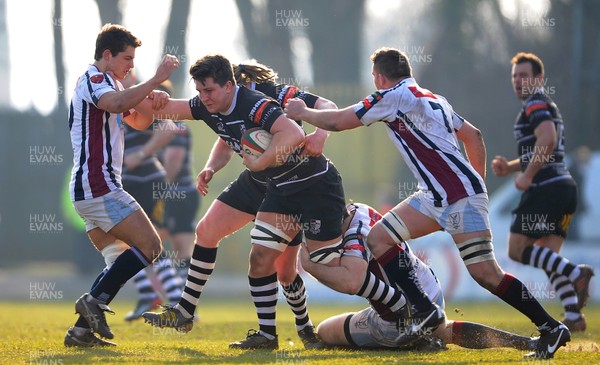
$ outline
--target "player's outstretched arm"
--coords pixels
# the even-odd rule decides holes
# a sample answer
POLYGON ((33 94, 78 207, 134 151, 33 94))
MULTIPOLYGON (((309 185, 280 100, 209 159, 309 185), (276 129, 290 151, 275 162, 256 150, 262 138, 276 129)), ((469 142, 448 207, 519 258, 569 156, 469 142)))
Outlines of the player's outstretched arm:
POLYGON ((356 115, 352 106, 339 110, 320 110, 307 108, 306 104, 300 99, 294 98, 289 101, 285 108, 288 118, 295 120, 302 120, 324 130, 333 131, 340 131, 357 128, 363 125, 356 115))
POLYGON ((113 113, 122 113, 131 109, 142 101, 155 89, 164 81, 168 79, 173 71, 180 65, 177 57, 170 55, 165 55, 161 63, 158 67, 154 76, 148 80, 137 85, 131 87, 124 90, 106 93, 101 96, 97 104, 98 108, 113 113))

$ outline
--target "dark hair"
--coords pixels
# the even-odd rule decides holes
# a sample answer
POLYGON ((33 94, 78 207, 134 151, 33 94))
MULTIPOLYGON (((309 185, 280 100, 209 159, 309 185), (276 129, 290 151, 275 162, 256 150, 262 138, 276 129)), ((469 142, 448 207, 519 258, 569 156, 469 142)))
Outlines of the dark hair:
POLYGON ((213 78, 214 82, 223 87, 228 81, 231 81, 233 85, 236 85, 231 64, 228 59, 221 55, 216 54, 214 55, 207 55, 197 60, 190 68, 189 73, 194 80, 204 83, 206 79, 210 77, 213 78))
POLYGON ((116 24, 106 23, 102 28, 96 39, 96 44, 94 58, 97 61, 101 59, 104 51, 108 49, 113 57, 119 53, 125 51, 128 46, 136 48, 142 45, 141 41, 133 35, 125 27, 116 24))
POLYGON ((237 83, 243 85, 252 82, 259 84, 266 83, 275 83, 277 78, 277 74, 274 70, 263 64, 256 62, 256 60, 249 60, 242 63, 233 65, 234 76, 237 83))
POLYGON ((397 80, 406 77, 412 77, 412 70, 407 56, 402 52, 396 49, 384 47, 375 51, 370 58, 374 65, 375 71, 382 74, 387 78, 391 80, 397 80))
POLYGON ((533 75, 531 76, 537 76, 544 73, 544 67, 543 63, 540 58, 536 55, 532 53, 518 52, 511 60, 511 64, 515 64, 530 63, 532 67, 532 71, 533 75))

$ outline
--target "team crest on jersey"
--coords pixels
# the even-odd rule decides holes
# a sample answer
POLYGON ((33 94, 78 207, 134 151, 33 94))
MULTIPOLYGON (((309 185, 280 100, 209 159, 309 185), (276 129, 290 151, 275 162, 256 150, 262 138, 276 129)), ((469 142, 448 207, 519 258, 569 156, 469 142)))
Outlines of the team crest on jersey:
POLYGON ((383 96, 380 92, 376 91, 368 97, 363 100, 363 104, 366 110, 370 109, 370 108, 383 98, 383 96))
POLYGON ((217 125, 217 129, 221 132, 225 133, 226 132, 224 126, 225 125, 221 122, 218 122, 217 125))
POLYGON ((310 222, 309 230, 312 234, 316 234, 320 233, 321 221, 322 220, 311 219, 310 222))
POLYGON ((455 212, 448 215, 448 222, 452 227, 454 230, 460 229, 461 223, 461 216, 459 212, 455 212))
POLYGON ((104 75, 102 74, 96 74, 92 76, 91 75, 90 80, 91 82, 97 84, 102 83, 104 80, 104 75))
POLYGON ((240 131, 240 135, 243 135, 245 133, 246 129, 246 128, 245 124, 241 124, 239 125, 240 131))

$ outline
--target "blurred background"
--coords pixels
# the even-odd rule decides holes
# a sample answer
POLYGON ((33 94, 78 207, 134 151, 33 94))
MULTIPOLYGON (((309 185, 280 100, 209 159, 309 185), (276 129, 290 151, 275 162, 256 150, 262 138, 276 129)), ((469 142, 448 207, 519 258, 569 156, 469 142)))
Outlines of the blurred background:
MULTIPOLYGON (((369 56, 380 46, 391 46, 407 52, 420 85, 446 97, 457 112, 481 129, 488 149, 488 165, 494 155, 517 156, 512 129, 520 105, 511 88, 510 59, 518 50, 539 54, 546 67, 545 89, 559 106, 566 124, 566 143, 569 154, 582 145, 594 150, 600 149, 600 15, 600 0, 425 0, 417 2, 409 0, 230 0, 208 1, 176 0, 54 0, 50 1, 0 0, 0 213, 0 292, 3 299, 28 299, 31 283, 37 280, 53 281, 68 297, 78 295, 103 266, 103 260, 91 246, 68 199, 66 187, 72 163, 66 111, 77 78, 93 60, 95 38, 104 22, 121 23, 142 41, 135 60, 138 80, 151 77, 164 52, 176 55, 183 65, 172 77, 176 97, 189 98, 196 94, 187 71, 193 62, 207 53, 220 53, 237 63, 253 57, 278 71, 280 83, 294 84, 346 107, 373 92, 369 56)), ((325 151, 343 175, 347 198, 368 203, 384 211, 409 195, 417 185, 387 135, 383 124, 350 132, 331 135, 325 151)), ((237 277, 245 292, 249 237, 247 228, 221 242, 215 278, 237 277)), ((201 171, 216 136, 200 121, 190 123, 194 141, 194 173, 201 171)), ((222 189, 241 172, 242 166, 237 158, 211 181, 210 194, 202 199, 198 219, 222 189)), ((510 179, 497 178, 490 173, 486 182, 491 193, 510 179)), ((505 249, 495 255, 505 257, 505 249)))

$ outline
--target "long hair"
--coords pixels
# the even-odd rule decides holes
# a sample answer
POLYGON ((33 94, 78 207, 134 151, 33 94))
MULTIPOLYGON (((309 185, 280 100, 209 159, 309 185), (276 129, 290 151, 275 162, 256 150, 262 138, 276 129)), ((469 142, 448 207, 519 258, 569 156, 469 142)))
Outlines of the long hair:
POLYGON ((263 64, 256 62, 256 60, 249 60, 242 63, 233 65, 234 78, 238 84, 243 85, 253 82, 257 84, 270 83, 275 83, 277 78, 277 74, 274 70, 263 64))

